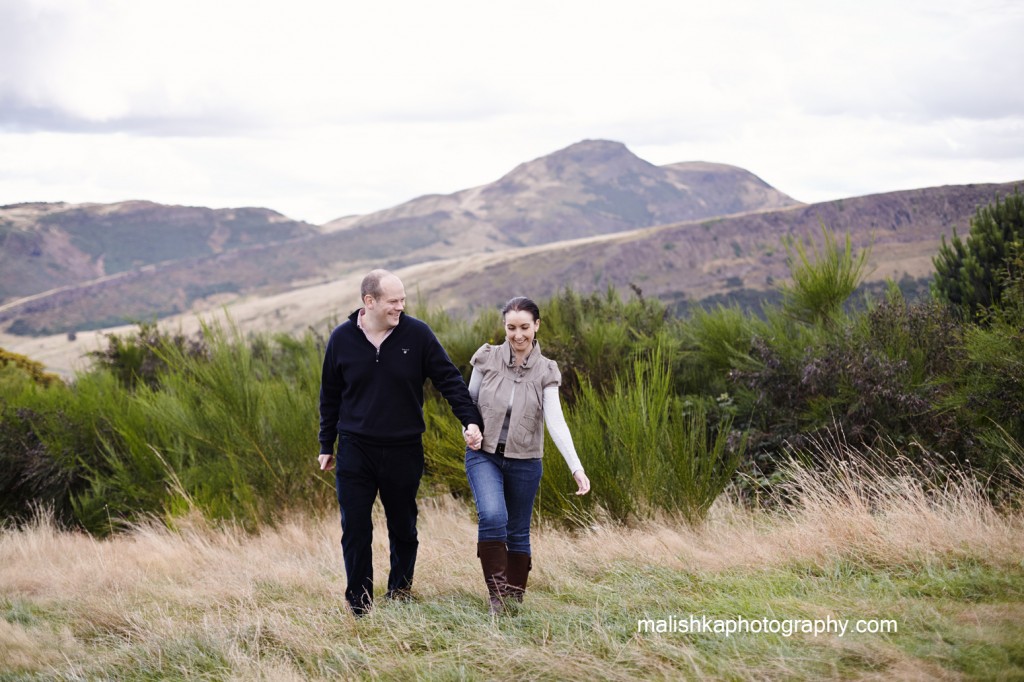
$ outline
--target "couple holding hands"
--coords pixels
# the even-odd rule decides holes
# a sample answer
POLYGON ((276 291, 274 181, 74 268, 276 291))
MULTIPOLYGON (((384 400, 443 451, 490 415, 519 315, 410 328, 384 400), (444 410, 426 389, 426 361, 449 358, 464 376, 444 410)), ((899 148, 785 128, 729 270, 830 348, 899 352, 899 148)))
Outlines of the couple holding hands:
POLYGON ((500 345, 483 344, 471 358, 472 372, 468 387, 430 328, 423 322, 404 314, 405 292, 401 279, 385 270, 374 270, 364 277, 361 287, 362 306, 332 332, 325 351, 320 396, 320 469, 334 469, 342 530, 342 552, 348 581, 345 598, 356 617, 368 613, 373 603, 372 536, 372 507, 378 493, 384 508, 390 546, 390 569, 386 598, 409 599, 418 547, 416 496, 424 468, 423 435, 423 385, 429 377, 464 427, 466 473, 476 504, 478 519, 477 553, 484 574, 491 614, 503 613, 510 602, 522 602, 531 565, 530 530, 533 504, 541 479, 545 425, 578 485, 577 495, 587 494, 591 486, 578 457, 558 399, 561 375, 555 362, 543 356, 535 337, 540 325, 539 307, 527 297, 512 298, 501 310, 506 340, 500 345))

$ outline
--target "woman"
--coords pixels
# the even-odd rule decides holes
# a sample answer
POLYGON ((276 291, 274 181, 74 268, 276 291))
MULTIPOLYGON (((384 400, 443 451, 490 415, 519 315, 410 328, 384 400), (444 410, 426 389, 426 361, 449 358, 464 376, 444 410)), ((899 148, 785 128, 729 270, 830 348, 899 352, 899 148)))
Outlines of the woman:
POLYGON ((522 602, 531 565, 530 530, 533 503, 541 480, 545 423, 554 442, 564 457, 578 486, 577 495, 585 495, 590 489, 590 483, 579 460, 561 409, 558 390, 561 376, 556 363, 542 355, 535 337, 540 325, 539 307, 529 298, 518 297, 510 300, 502 310, 506 339, 499 347, 484 343, 473 356, 469 391, 483 418, 483 436, 467 436, 466 471, 478 512, 478 553, 488 591, 491 613, 501 613, 507 600, 522 602))

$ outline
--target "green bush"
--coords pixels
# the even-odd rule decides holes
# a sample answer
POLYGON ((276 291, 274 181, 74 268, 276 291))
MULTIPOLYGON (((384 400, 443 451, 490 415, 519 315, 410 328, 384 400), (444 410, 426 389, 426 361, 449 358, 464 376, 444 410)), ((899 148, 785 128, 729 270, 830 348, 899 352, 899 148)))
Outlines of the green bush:
POLYGON ((659 346, 668 348, 673 342, 672 324, 664 305, 658 301, 645 298, 634 288, 635 297, 625 301, 614 289, 608 288, 604 295, 596 293, 584 297, 567 289, 541 305, 542 324, 537 337, 546 355, 557 361, 562 374, 562 397, 569 406, 575 403, 583 378, 600 392, 610 389, 621 373, 630 371, 632 359, 639 353, 647 353, 659 346))
POLYGON ((538 499, 538 515, 551 518, 584 517, 598 509, 617 521, 627 521, 663 510, 678 513, 692 523, 700 523, 712 503, 726 487, 742 457, 744 441, 732 432, 732 418, 727 416, 717 423, 709 423, 707 408, 700 401, 686 400, 675 394, 670 366, 661 350, 656 348, 651 354, 633 360, 631 373, 616 378, 613 389, 601 395, 591 383, 583 382, 576 405, 569 411, 568 420, 578 452, 593 486, 594 494, 582 497, 572 495, 575 487, 562 462, 557 462, 557 451, 551 445, 538 499))
MULTIPOLYGON (((724 306, 692 310, 684 320, 671 318, 662 304, 636 295, 625 301, 616 291, 580 296, 568 290, 543 303, 540 343, 563 371, 563 407, 579 453, 594 486, 592 495, 575 497, 575 485, 549 438, 537 510, 539 519, 588 521, 598 517, 627 522, 667 509, 697 524, 729 480, 768 484, 792 451, 829 437, 918 459, 914 465, 951 460, 986 477, 1006 465, 1021 467, 1019 443, 1024 442, 1024 374, 1020 350, 1024 345, 1024 247, 1011 246, 998 274, 1002 297, 970 320, 937 299, 907 302, 894 284, 884 298, 853 309, 848 302, 864 261, 826 231, 822 250, 790 244, 794 274, 781 305, 765 304, 759 316, 724 306)), ((145 514, 168 520, 190 511, 256 528, 295 508, 321 510, 334 508, 333 481, 315 468, 318 390, 326 336, 311 330, 300 337, 240 334, 236 329, 207 326, 191 339, 142 324, 134 335, 108 338, 107 347, 93 356, 95 366, 69 383, 39 380, 26 363, 0 363, 0 517, 17 522, 30 518, 39 507, 52 508, 60 521, 103 534, 145 514)), ((470 500, 459 425, 434 388, 427 388, 425 409, 426 487, 470 500)), ((414 314, 429 323, 467 380, 471 355, 483 342, 500 343, 504 337, 498 310, 487 310, 470 321, 421 304, 414 314)))
POLYGON ((956 368, 948 382, 951 390, 937 404, 944 414, 957 415, 965 433, 970 434, 974 447, 965 450, 975 467, 985 472, 1000 471, 1007 460, 1024 467, 1024 461, 1016 459, 1016 450, 1007 442, 1007 436, 1019 443, 1024 443, 1024 338, 1024 321, 1015 323, 1004 319, 997 319, 987 326, 970 326, 966 328, 956 368))
POLYGON ((822 224, 823 246, 812 245, 810 253, 799 239, 784 239, 792 282, 781 284, 779 288, 783 295, 783 310, 798 320, 810 324, 834 324, 843 310, 843 306, 863 281, 870 249, 864 249, 854 256, 850 238, 848 234, 841 250, 833 233, 822 224))
POLYGON ((4 423, 0 445, 6 466, 2 484, 15 491, 16 511, 5 494, 5 516, 23 518, 34 504, 56 507, 63 518, 99 534, 142 515, 171 516, 192 508, 211 518, 229 518, 253 529, 292 508, 326 508, 333 496, 331 482, 315 468, 317 410, 322 344, 311 332, 300 339, 259 336, 244 339, 236 330, 204 325, 200 353, 196 341, 164 336, 144 325, 134 337, 114 340, 96 368, 79 376, 72 386, 30 391, 6 398, 4 423), (46 489, 28 483, 41 477, 51 481, 46 489))
POLYGON ((24 356, 0 348, 0 381, 16 381, 16 376, 23 376, 38 384, 45 386, 50 386, 60 381, 60 376, 47 372, 42 364, 24 356))
POLYGON ((726 307, 720 305, 710 309, 696 308, 679 327, 680 346, 679 351, 678 380, 684 392, 718 395, 729 390, 728 376, 733 369, 749 365, 752 361, 749 355, 752 342, 762 325, 757 320, 737 307, 726 307))
POLYGON ((932 287, 936 297, 963 310, 970 319, 982 318, 985 311, 1001 305, 1006 282, 1001 275, 1024 244, 1024 196, 1016 190, 1011 194, 979 209, 971 221, 970 232, 965 241, 960 240, 954 227, 952 240, 948 244, 943 236, 939 252, 933 260, 936 272, 932 287))
POLYGON ((0 382, 4 390, 0 394, 0 516, 16 522, 28 520, 40 511, 48 510, 61 525, 80 525, 75 506, 77 497, 87 486, 91 467, 104 439, 110 435, 110 425, 106 415, 124 406, 123 393, 111 376, 104 374, 89 376, 70 386, 58 382, 42 385, 34 382, 16 383, 0 382))
POLYGON ((106 369, 116 376, 125 387, 130 389, 142 384, 152 387, 157 386, 162 375, 169 370, 168 355, 186 349, 190 359, 202 358, 209 351, 201 333, 190 338, 181 333, 172 334, 160 329, 155 322, 140 323, 135 333, 130 335, 106 334, 107 347, 87 354, 98 367, 106 369))

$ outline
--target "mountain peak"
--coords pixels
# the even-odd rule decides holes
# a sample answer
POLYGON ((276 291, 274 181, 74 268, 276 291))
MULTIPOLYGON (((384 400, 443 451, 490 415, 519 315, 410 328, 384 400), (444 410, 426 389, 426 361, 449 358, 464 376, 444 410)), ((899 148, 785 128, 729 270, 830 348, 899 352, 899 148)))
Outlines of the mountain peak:
POLYGON ((601 177, 606 181, 613 176, 654 167, 633 154, 623 143, 605 140, 584 140, 547 155, 519 165, 495 184, 509 183, 542 184, 601 177))
POLYGON ((752 174, 740 168, 703 163, 693 163, 659 167, 636 156, 622 142, 588 139, 522 164, 493 184, 480 188, 478 194, 483 201, 476 213, 486 206, 494 207, 489 216, 493 225, 513 243, 532 244, 576 238, 707 217, 798 204, 794 200, 768 186, 752 174))
POLYGON ((579 163, 599 163, 624 158, 638 158, 621 142, 597 139, 593 140, 589 139, 578 142, 548 155, 543 158, 554 159, 562 159, 579 163))

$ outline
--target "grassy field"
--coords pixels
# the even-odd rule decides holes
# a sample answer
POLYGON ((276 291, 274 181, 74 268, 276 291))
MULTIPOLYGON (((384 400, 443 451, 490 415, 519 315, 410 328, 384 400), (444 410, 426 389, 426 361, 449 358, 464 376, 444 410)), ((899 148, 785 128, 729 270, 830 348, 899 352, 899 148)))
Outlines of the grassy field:
MULTIPOLYGON (((518 614, 495 619, 487 615, 484 586, 474 554, 475 528, 469 509, 449 498, 423 498, 415 603, 380 603, 370 616, 356 622, 344 608, 338 525, 332 509, 322 518, 296 517, 255 535, 187 519, 173 531, 154 523, 105 540, 57 530, 44 517, 31 527, 0 532, 0 680, 327 679, 1024 679, 1024 515, 1019 506, 996 511, 973 485, 962 483, 927 490, 911 479, 839 465, 823 475, 791 470, 795 502, 783 512, 753 510, 723 495, 700 528, 666 517, 632 527, 594 522, 576 532, 541 526, 534 539, 535 566, 526 600, 518 614), (786 633, 781 630, 827 620, 846 624, 846 633, 786 633), (680 623, 690 621, 747 629, 742 632, 683 632, 680 623), (648 620, 663 632, 642 632, 640 622, 648 620)), ((386 575, 386 545, 382 525, 374 538, 378 584, 386 575)))

